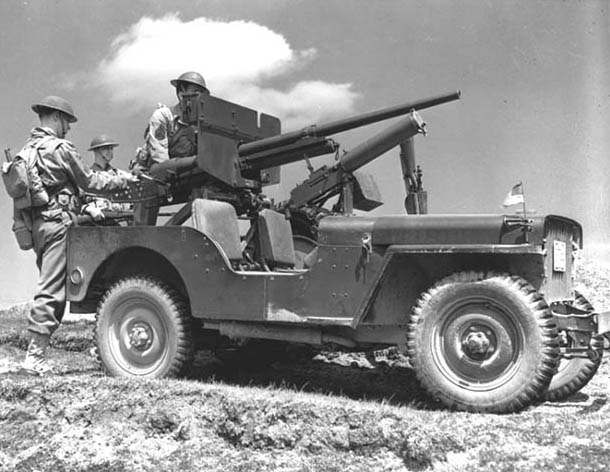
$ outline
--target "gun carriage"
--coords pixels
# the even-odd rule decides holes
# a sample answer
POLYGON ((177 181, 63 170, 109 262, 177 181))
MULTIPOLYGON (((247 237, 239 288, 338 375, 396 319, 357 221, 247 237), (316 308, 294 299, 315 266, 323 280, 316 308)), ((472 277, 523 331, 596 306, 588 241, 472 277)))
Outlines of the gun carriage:
POLYGON ((596 312, 574 288, 572 274, 575 254, 582 245, 582 228, 575 220, 555 215, 428 215, 427 194, 422 185, 422 171, 415 163, 414 138, 426 130, 419 111, 459 99, 458 91, 283 134, 279 119, 212 96, 186 96, 184 118, 197 134, 197 156, 171 160, 152 167, 142 183, 112 197, 116 201, 136 202, 147 216, 137 224, 120 227, 81 226, 69 229, 67 295, 73 312, 97 312, 96 333, 99 358, 110 375, 157 377, 184 375, 196 348, 213 348, 224 340, 264 339, 353 350, 370 350, 397 346, 408 356, 423 387, 447 406, 465 410, 499 412, 517 411, 541 399, 560 400, 580 389, 593 377, 602 359, 602 334, 610 330, 610 314, 596 312), (373 217, 362 214, 382 205, 374 180, 360 169, 396 146, 400 149, 400 164, 406 186, 405 215, 373 217), (264 196, 264 187, 278 183, 281 166, 304 160, 311 174, 291 191, 287 199, 277 203, 264 196), (396 117, 391 125, 342 155, 333 137, 336 133, 396 117), (327 154, 336 154, 337 162, 314 169, 310 159, 327 154), (158 224, 158 209, 171 205, 183 205, 162 224, 158 224))

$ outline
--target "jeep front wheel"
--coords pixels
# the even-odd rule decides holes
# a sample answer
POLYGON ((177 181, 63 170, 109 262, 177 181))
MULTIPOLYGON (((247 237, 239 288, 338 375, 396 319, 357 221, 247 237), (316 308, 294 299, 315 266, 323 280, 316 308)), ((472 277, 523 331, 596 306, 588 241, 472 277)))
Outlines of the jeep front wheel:
POLYGON ((422 295, 411 315, 407 336, 408 353, 415 372, 423 387, 434 397, 448 407, 469 411, 501 413, 519 411, 541 398, 549 384, 559 361, 559 344, 556 325, 546 302, 527 281, 517 276, 492 273, 465 272, 454 274, 442 280, 422 295))
POLYGON ((115 376, 156 378, 181 376, 192 360, 192 342, 188 309, 180 295, 159 281, 147 277, 133 276, 118 281, 107 291, 99 305, 96 317, 96 337, 98 357, 106 373, 115 376))

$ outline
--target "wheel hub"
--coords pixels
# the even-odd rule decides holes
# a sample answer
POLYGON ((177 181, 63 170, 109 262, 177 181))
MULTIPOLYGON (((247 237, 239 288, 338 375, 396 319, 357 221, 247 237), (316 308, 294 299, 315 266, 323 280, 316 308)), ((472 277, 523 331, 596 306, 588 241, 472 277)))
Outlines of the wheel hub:
POLYGON ((483 360, 488 358, 496 351, 495 338, 491 330, 476 326, 472 326, 463 334, 461 344, 466 355, 475 360, 483 360))
POLYGON ((143 323, 136 323, 131 329, 129 333, 129 340, 131 347, 132 347, 138 350, 143 351, 150 347, 153 341, 153 334, 151 328, 147 324, 143 323))

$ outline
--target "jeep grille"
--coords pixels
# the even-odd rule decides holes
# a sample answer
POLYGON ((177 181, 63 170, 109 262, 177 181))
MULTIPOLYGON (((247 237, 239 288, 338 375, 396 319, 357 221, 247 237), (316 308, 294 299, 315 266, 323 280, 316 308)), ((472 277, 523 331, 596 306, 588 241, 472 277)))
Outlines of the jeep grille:
POLYGON ((545 242, 545 268, 546 280, 541 290, 545 297, 547 303, 573 298, 573 250, 574 240, 573 242, 574 226, 568 221, 549 218, 546 225, 545 242))

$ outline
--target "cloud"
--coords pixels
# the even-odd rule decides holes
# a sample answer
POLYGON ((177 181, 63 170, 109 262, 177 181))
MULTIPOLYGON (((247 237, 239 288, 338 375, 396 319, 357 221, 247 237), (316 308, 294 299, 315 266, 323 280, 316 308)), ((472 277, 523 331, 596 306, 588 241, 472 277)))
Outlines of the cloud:
POLYGON ((174 89, 167 83, 184 71, 195 70, 202 73, 213 95, 262 111, 279 116, 282 120, 284 131, 352 112, 354 103, 358 96, 351 83, 330 83, 317 80, 300 81, 293 78, 312 63, 317 53, 315 49, 294 50, 283 36, 262 25, 247 21, 222 22, 205 18, 183 21, 174 13, 158 19, 144 17, 112 41, 108 55, 88 77, 88 83, 101 88, 117 106, 134 110, 152 109, 158 101, 172 105, 175 101, 174 89), (278 82, 286 84, 282 90, 270 84, 278 82))

